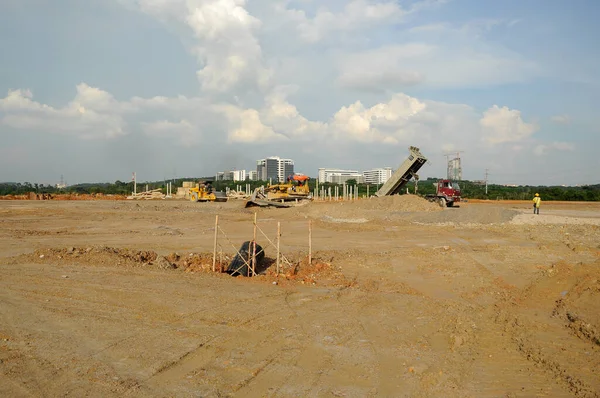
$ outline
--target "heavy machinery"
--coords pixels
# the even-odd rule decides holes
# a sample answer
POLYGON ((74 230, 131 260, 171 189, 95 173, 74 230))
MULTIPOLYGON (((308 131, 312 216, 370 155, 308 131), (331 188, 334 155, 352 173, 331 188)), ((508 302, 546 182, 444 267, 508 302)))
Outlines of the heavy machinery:
POLYGON ((308 184, 310 178, 305 175, 297 174, 288 177, 286 183, 269 185, 255 189, 251 197, 246 203, 245 207, 257 206, 266 207, 264 206, 289 207, 299 204, 304 204, 313 199, 312 198, 308 184))
MULTIPOLYGON (((374 194, 379 197, 383 196, 394 195, 400 193, 403 187, 413 178, 418 182, 418 171, 428 159, 421 154, 419 148, 412 146, 409 149, 410 153, 408 157, 399 167, 383 186, 374 194)), ((436 193, 423 196, 428 200, 437 202, 443 207, 452 207, 456 202, 460 202, 461 198, 461 192, 458 183, 445 179, 433 184, 436 186, 436 193)))
POLYGON ((439 203, 440 207, 453 207, 455 203, 460 202, 461 200, 461 192, 459 184, 447 179, 443 179, 433 184, 436 188, 436 194, 430 194, 423 196, 430 201, 439 203))
POLYGON ((418 179, 417 172, 427 160, 425 156, 421 154, 419 148, 410 145, 409 149, 410 153, 408 157, 374 195, 379 197, 398 194, 401 190, 413 177, 418 179))
POLYGON ((226 202, 228 199, 225 193, 218 191, 214 191, 211 185, 211 181, 201 181, 194 187, 189 189, 190 201, 195 202, 226 202))

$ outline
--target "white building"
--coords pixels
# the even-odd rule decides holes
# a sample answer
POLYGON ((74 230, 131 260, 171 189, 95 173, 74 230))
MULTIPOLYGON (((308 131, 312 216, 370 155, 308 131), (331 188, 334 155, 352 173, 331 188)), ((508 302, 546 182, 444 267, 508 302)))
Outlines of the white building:
POLYGON ((246 170, 231 170, 233 171, 229 171, 217 172, 216 179, 216 180, 221 181, 229 180, 230 181, 245 181, 247 177, 247 175, 246 170))
POLYGON ((232 171, 233 177, 233 181, 245 181, 247 178, 247 174, 246 170, 234 170, 232 171))
POLYGON ((364 179, 363 175, 356 170, 331 169, 323 168, 319 168, 319 183, 327 183, 342 184, 349 180, 355 180, 359 183, 362 183, 364 179))
POLYGON ((287 176, 294 175, 294 161, 291 159, 283 159, 276 156, 272 156, 261 160, 257 160, 257 179, 264 181, 270 181, 274 183, 279 182, 285 182, 287 176))
POLYGON ((258 180, 257 173, 256 171, 249 171, 248 174, 248 179, 251 181, 256 181, 258 180))
POLYGON ((392 167, 387 167, 385 168, 379 168, 368 170, 363 172, 364 180, 365 184, 384 184, 392 175, 392 167))

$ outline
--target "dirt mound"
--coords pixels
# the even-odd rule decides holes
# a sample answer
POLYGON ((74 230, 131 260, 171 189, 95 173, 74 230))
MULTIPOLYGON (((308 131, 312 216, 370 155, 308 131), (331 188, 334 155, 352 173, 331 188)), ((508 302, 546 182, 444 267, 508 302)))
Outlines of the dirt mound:
POLYGON ((306 257, 298 261, 294 264, 282 266, 282 272, 277 276, 275 267, 271 267, 266 270, 263 275, 259 275, 256 279, 284 285, 291 284, 296 284, 326 286, 345 287, 353 286, 355 282, 348 279, 344 276, 341 266, 336 266, 330 261, 320 258, 313 258, 310 265, 306 257))
POLYGON ((489 205, 491 206, 480 207, 482 206, 473 207, 466 204, 461 204, 460 207, 443 209, 444 211, 437 213, 416 214, 409 219, 413 222, 419 224, 461 225, 494 224, 503 224, 511 221, 520 212, 518 211, 489 205))
POLYGON ((424 198, 414 195, 392 195, 394 196, 376 197, 354 201, 327 202, 323 203, 315 202, 306 210, 302 210, 302 214, 308 213, 311 217, 318 218, 322 218, 326 221, 335 222, 353 222, 357 223, 366 222, 371 219, 380 218, 391 213, 439 212, 443 210, 438 204, 430 202, 424 198))
POLYGON ((391 195, 393 196, 377 197, 372 197, 368 199, 351 202, 355 209, 374 210, 386 210, 412 212, 437 212, 443 210, 438 204, 429 201, 419 196, 413 195, 391 195))
MULTIPOLYGON (((19 262, 25 257, 29 262, 40 263, 77 264, 93 266, 144 267, 152 269, 179 270, 188 273, 212 273, 213 263, 213 253, 190 253, 183 255, 175 252, 162 257, 152 250, 134 250, 103 246, 98 247, 76 248, 77 247, 40 249, 31 254, 23 255, 13 258, 13 262, 19 262)), ((258 275, 246 280, 279 284, 299 284, 329 286, 351 286, 353 282, 349 281, 343 274, 340 266, 333 265, 331 261, 315 258, 309 265, 307 257, 302 257, 298 260, 286 262, 282 261, 280 275, 276 273, 275 259, 265 257, 257 269, 258 275)), ((224 255, 218 257, 215 266, 216 274, 226 277, 230 277, 224 271, 232 260, 232 256, 224 255)), ((243 275, 238 278, 247 279, 243 275)))
POLYGON ((25 255, 30 260, 36 262, 45 262, 54 260, 74 262, 81 262, 87 265, 112 265, 129 266, 152 265, 160 258, 155 251, 143 251, 101 246, 93 247, 79 248, 75 247, 43 249, 36 250, 33 254, 25 255))

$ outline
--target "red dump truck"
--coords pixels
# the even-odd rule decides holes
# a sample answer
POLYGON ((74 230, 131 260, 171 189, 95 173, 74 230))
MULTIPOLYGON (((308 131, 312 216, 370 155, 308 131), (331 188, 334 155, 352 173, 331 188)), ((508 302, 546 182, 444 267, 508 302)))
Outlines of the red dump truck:
MULTIPOLYGON (((409 149, 410 153, 408 157, 398 168, 387 181, 375 194, 379 197, 399 194, 405 185, 413 178, 418 182, 418 171, 425 163, 427 159, 420 151, 417 147, 411 146, 409 149)), ((436 186, 436 194, 423 195, 426 199, 437 202, 443 207, 452 207, 456 202, 460 202, 461 198, 461 192, 458 183, 444 178, 433 185, 436 186)))
POLYGON ((461 192, 459 184, 448 179, 443 179, 433 184, 436 188, 436 194, 430 194, 423 196, 430 201, 439 203, 440 207, 452 207, 456 203, 461 201, 461 192))

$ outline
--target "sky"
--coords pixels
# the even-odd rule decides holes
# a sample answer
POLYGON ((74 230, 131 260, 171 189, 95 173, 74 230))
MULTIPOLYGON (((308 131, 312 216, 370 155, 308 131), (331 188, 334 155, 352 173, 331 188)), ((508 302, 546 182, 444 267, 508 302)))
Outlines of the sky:
POLYGON ((397 168, 408 155, 408 146, 417 146, 429 160, 420 172, 421 178, 446 176, 446 154, 460 151, 464 179, 483 180, 487 169, 490 183, 541 185, 600 184, 600 63, 599 28, 600 2, 592 0, 505 0, 496 2, 475 0, 122 0, 2 0, 0 10, 0 181, 54 184, 63 176, 68 183, 129 181, 135 170, 139 182, 214 175, 218 171, 256 168, 256 160, 271 156, 294 159, 296 171, 316 177, 320 167, 362 170, 383 167, 397 168))

